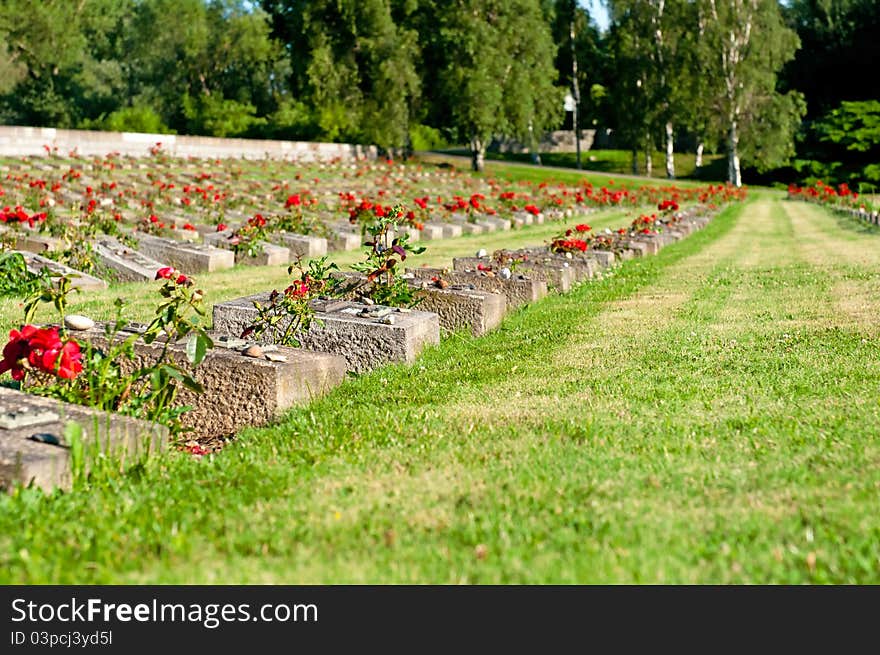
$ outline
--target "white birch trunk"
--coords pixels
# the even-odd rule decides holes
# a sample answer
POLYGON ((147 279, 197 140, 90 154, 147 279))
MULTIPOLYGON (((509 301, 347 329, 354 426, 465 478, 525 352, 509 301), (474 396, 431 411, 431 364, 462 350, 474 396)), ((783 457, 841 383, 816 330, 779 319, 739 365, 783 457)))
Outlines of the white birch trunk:
POLYGON ((481 172, 484 170, 485 162, 485 151, 486 147, 484 142, 480 139, 475 137, 471 141, 472 165, 472 170, 476 172, 481 172))
POLYGON ((673 126, 670 120, 665 124, 666 140, 666 175, 668 179, 675 179, 674 153, 674 141, 673 126))
POLYGON ((702 168, 703 162, 703 156, 704 144, 700 141, 697 146, 696 152, 696 156, 695 167, 698 171, 702 168))
POLYGON ((737 120, 733 119, 730 123, 728 134, 728 172, 729 182, 738 188, 742 186, 740 163, 738 152, 738 140, 739 140, 737 120))

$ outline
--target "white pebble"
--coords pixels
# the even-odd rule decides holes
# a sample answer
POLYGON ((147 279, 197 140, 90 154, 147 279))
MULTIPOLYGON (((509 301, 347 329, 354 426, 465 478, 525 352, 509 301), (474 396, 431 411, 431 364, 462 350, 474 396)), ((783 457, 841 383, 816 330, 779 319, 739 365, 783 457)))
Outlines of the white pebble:
POLYGON ((67 328, 73 330, 89 330, 95 326, 95 321, 85 316, 76 314, 72 314, 65 316, 64 323, 67 328))

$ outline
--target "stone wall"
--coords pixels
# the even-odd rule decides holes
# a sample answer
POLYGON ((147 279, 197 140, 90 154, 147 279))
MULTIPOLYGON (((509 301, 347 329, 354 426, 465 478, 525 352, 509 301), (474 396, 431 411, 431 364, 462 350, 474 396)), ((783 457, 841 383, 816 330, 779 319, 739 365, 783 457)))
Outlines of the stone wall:
POLYGON ((292 159, 300 161, 312 161, 336 159, 374 159, 377 155, 377 147, 337 143, 302 142, 172 135, 162 134, 128 133, 11 126, 0 126, 0 155, 14 156, 33 155, 48 155, 45 146, 58 147, 58 154, 65 155, 74 150, 80 155, 93 156, 103 156, 113 152, 124 155, 143 156, 148 154, 150 148, 160 142, 163 151, 171 155, 185 157, 189 156, 201 158, 292 159))

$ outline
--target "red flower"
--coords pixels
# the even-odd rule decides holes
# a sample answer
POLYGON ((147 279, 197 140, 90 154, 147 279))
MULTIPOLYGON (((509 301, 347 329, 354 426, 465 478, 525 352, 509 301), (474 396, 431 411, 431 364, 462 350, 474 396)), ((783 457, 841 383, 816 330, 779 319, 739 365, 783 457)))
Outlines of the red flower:
POLYGON ((576 231, 581 232, 586 232, 591 230, 591 226, 587 224, 579 224, 575 226, 576 231))
POLYGON ((20 332, 14 329, 10 331, 9 336, 10 340, 3 349, 3 358, 0 362, 0 376, 7 371, 11 371, 13 379, 18 380, 23 380, 25 373, 23 366, 24 362, 27 358, 29 350, 29 339, 34 335, 37 330, 36 326, 28 325, 24 325, 20 332))
POLYGON ((58 377, 65 379, 73 379, 84 369, 81 362, 82 356, 79 344, 73 340, 69 340, 63 345, 58 362, 58 369, 57 373, 58 377))
POLYGON ((170 267, 163 267, 158 270, 155 277, 156 280, 163 279, 171 279, 176 272, 174 268, 170 267))
POLYGON ((222 223, 219 223, 216 227, 216 231, 219 232, 227 230, 228 226, 222 223))
POLYGON ((14 330, 10 331, 10 339, 3 351, 3 358, 0 362, 0 374, 10 370, 14 380, 21 380, 25 377, 26 366, 56 375, 65 379, 74 379, 82 370, 80 345, 72 339, 62 343, 58 328, 37 328, 32 325, 24 325, 20 331, 14 330))
POLYGON ((301 197, 298 193, 293 195, 290 195, 287 199, 285 203, 285 207, 289 208, 293 206, 300 206, 302 203, 301 197))
POLYGON ((188 223, 186 223, 183 227, 184 231, 185 230, 195 231, 196 229, 192 224, 188 223))
POLYGON ((303 298, 307 296, 310 290, 307 281, 296 280, 285 290, 285 294, 290 297, 297 298, 303 298))

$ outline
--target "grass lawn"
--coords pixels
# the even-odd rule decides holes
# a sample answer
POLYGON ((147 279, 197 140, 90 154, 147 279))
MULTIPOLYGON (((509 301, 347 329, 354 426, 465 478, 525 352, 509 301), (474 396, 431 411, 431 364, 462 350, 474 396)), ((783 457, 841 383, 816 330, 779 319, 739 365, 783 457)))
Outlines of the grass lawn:
POLYGON ((612 276, 529 306, 508 317, 500 329, 480 339, 456 335, 424 354, 414 365, 385 368, 352 380, 311 406, 292 411, 276 426, 248 430, 219 455, 199 460, 173 453, 128 473, 94 481, 91 488, 48 497, 26 490, 0 500, 0 582, 259 583, 431 582, 435 583, 880 582, 880 234, 815 206, 758 195, 746 205, 726 210, 709 227, 649 258, 628 262, 612 276))
MULTIPOLYGON (((696 157, 695 153, 675 153, 676 184, 683 180, 718 183, 727 181, 727 163, 725 154, 703 154, 703 167, 698 171, 696 167, 696 157)), ((612 177, 632 177, 632 156, 629 150, 592 149, 581 153, 582 168, 590 173, 591 177, 597 172, 612 177)), ((576 168, 576 153, 541 153, 541 160, 544 167, 576 168)), ((652 171, 651 178, 643 178, 642 183, 650 183, 653 178, 666 184, 665 152, 655 151, 652 155, 652 171)), ((486 157, 487 161, 532 163, 531 155, 526 153, 505 153, 487 152, 486 157)), ((470 157, 469 151, 465 149, 451 149, 438 152, 470 157)), ((645 157, 642 152, 639 156, 639 174, 644 176, 644 167, 645 157)), ((559 175, 559 171, 553 171, 554 178, 559 175)))

